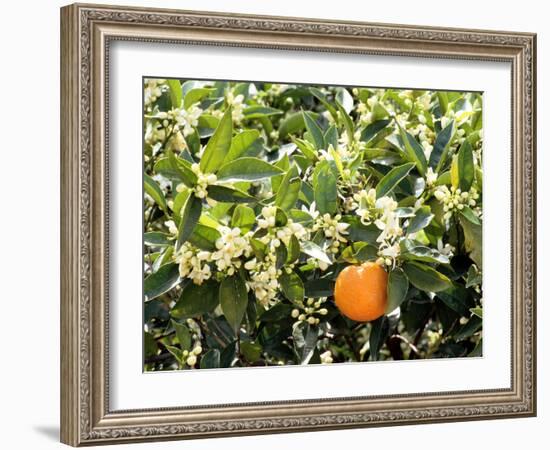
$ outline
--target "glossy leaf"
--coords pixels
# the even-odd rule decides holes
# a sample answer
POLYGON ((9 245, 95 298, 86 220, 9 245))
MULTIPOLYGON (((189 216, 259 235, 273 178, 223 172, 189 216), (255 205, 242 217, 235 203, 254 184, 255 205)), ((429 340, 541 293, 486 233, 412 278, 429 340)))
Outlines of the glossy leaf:
POLYGON ((403 269, 407 277, 412 284, 419 289, 428 292, 438 292, 447 289, 451 286, 451 282, 449 278, 427 265, 415 262, 407 262, 403 264, 403 269))
POLYGON ((380 181, 377 185, 376 189, 377 197, 382 197, 388 194, 409 174, 412 169, 417 164, 413 163, 408 163, 403 165, 396 167, 389 171, 380 181))
POLYGON ((404 300, 405 300, 409 285, 409 280, 401 268, 396 268, 389 273, 388 280, 387 295, 388 301, 386 309, 386 314, 388 314, 401 305, 404 300))
POLYGON ((149 275, 144 281, 144 291, 145 301, 149 301, 169 291, 176 286, 180 282, 179 269, 177 264, 166 264, 158 269, 158 271, 149 275))
POLYGON ((246 286, 244 280, 238 275, 227 277, 220 283, 219 298, 221 307, 224 315, 236 334, 238 333, 247 306, 248 298, 246 286))
POLYGON ((177 319, 191 318, 198 317, 204 314, 212 312, 216 308, 219 303, 218 294, 218 284, 212 280, 209 280, 198 286, 192 282, 188 282, 184 287, 178 300, 170 312, 171 316, 177 319))
POLYGON ((255 181, 259 180, 283 173, 283 171, 275 166, 257 158, 247 157, 243 157, 231 161, 223 165, 219 170, 217 174, 218 180, 226 182, 235 181, 255 181))
POLYGON ((229 107, 224 114, 213 134, 208 141, 200 161, 200 168, 203 173, 215 173, 222 165, 226 156, 230 149, 232 140, 232 132, 233 128, 232 111, 229 107))

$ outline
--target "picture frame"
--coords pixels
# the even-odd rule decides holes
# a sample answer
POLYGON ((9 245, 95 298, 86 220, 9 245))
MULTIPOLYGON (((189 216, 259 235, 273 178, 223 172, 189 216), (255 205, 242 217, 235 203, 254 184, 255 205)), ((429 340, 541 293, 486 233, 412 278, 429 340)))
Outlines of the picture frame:
POLYGON ((441 28, 234 14, 75 4, 61 8, 61 441, 73 446, 270 433, 275 433, 532 416, 536 413, 536 35, 526 33, 441 28), (332 54, 376 55, 434 60, 489 61, 509 63, 511 70, 511 123, 510 243, 511 249, 510 386, 475 390, 398 393, 386 395, 335 397, 270 401, 118 410, 112 408, 109 302, 109 288, 114 279, 109 267, 110 249, 109 190, 114 175, 109 164, 109 93, 110 45, 118 41, 167 45, 186 44, 332 54))

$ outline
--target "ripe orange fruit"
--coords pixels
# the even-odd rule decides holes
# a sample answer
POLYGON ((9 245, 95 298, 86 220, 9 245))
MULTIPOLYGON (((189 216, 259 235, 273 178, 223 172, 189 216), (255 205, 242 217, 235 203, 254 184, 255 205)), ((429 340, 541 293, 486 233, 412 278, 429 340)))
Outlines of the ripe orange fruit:
POLYGON ((341 313, 350 319, 361 322, 371 321, 375 320, 384 314, 387 304, 387 292, 388 274, 380 265, 372 262, 366 262, 359 266, 355 265, 348 266, 339 274, 336 280, 334 294, 335 302, 341 313))

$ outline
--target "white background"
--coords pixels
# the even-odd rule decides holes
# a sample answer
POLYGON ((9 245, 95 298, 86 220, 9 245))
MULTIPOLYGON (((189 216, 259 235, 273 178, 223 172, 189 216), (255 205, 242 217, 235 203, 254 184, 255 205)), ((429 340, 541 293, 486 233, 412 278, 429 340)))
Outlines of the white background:
POLYGON ((110 262, 110 407, 116 410, 317 398, 361 396, 506 388, 510 386, 510 231, 504 224, 510 224, 510 191, 500 188, 510 183, 510 97, 510 65, 506 63, 459 61, 319 53, 289 52, 205 46, 171 46, 118 41, 112 45, 110 53, 110 171, 110 239, 112 254, 110 262), (143 274, 141 255, 143 203, 139 190, 142 174, 142 110, 141 106, 142 78, 143 74, 189 78, 218 78, 305 82, 321 84, 364 85, 483 91, 484 137, 484 254, 493 256, 484 266, 484 321, 483 358, 470 358, 366 364, 334 364, 330 366, 279 367, 206 371, 178 371, 155 373, 142 373, 142 348, 135 344, 142 339, 142 323, 141 282, 143 274), (327 389, 326 378, 347 380, 327 389), (295 383, 299 379, 308 379, 308 383, 295 383))
MULTIPOLYGON (((4 199, 0 224, 3 241, 2 276, 2 362, 0 371, 1 435, 2 448, 58 449, 59 388, 59 142, 59 7, 63 3, 55 1, 6 2, 2 9, 1 45, 2 67, 0 82, 2 93, 1 191, 4 199)), ((550 143, 547 130, 541 125, 538 134, 539 200, 539 324, 538 331, 539 353, 539 416, 535 418, 371 429, 151 444, 142 444, 138 448, 168 448, 208 449, 222 446, 226 449, 278 449, 282 447, 331 449, 338 445, 403 448, 412 449, 434 446, 450 449, 479 448, 542 448, 550 422, 547 405, 549 398, 547 346, 550 338, 544 319, 550 312, 544 280, 549 267, 542 255, 549 245, 548 236, 541 231, 549 212, 544 193, 550 189, 550 181, 543 171, 549 165, 548 152, 543 151, 550 143)), ((544 1, 528 0, 521 2, 484 2, 465 0, 453 3, 435 1, 415 2, 395 0, 389 4, 373 4, 351 0, 315 1, 279 0, 275 2, 246 0, 142 1, 134 0, 126 4, 325 18, 530 31, 539 32, 538 123, 543 124, 550 120, 548 88, 544 81, 550 79, 548 12, 543 10, 544 1)))

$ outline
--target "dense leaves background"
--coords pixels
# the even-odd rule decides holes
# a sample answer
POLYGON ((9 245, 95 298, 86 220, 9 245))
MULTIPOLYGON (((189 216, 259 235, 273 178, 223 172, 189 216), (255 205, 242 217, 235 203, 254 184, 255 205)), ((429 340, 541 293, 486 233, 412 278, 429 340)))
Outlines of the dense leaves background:
POLYGON ((470 356, 481 355, 482 301, 481 279, 482 179, 482 96, 477 93, 444 92, 181 80, 145 79, 144 86, 144 358, 146 370, 188 369, 242 366, 300 364, 470 356), (356 323, 341 315, 332 300, 334 281, 344 266, 375 260, 389 272, 387 314, 372 323, 356 323))

